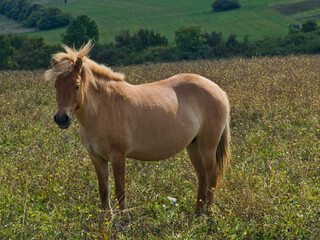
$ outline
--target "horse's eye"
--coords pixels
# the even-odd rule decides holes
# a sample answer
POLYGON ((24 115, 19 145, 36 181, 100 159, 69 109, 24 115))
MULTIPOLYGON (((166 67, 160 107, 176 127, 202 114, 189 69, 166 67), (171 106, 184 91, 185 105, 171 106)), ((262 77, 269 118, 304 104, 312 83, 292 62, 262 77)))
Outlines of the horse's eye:
POLYGON ((79 85, 78 84, 75 88, 77 91, 79 89, 79 85))

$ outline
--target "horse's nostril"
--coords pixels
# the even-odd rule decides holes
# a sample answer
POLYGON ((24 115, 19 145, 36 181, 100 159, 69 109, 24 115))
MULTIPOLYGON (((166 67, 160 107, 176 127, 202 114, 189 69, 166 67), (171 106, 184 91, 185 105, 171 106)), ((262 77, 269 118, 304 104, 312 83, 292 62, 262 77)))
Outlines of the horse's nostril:
POLYGON ((68 123, 69 119, 69 117, 70 116, 66 115, 64 117, 64 123, 68 123))
POLYGON ((57 124, 58 123, 57 120, 57 115, 54 115, 54 120, 57 124))

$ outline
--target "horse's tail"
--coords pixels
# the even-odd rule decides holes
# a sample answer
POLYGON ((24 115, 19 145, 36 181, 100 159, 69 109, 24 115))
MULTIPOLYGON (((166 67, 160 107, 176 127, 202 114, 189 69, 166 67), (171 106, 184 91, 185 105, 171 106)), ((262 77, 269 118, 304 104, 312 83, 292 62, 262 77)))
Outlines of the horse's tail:
POLYGON ((225 126, 225 127, 221 136, 220 141, 217 148, 216 155, 216 159, 220 172, 219 170, 218 182, 222 182, 225 174, 226 173, 226 169, 230 163, 231 156, 230 149, 230 139, 231 139, 230 135, 229 124, 229 120, 227 120, 225 126))

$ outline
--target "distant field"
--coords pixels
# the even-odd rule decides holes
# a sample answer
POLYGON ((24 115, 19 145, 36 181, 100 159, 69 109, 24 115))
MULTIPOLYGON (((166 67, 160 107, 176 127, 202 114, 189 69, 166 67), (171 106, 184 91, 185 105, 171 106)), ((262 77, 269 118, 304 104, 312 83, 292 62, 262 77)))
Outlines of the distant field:
MULTIPOLYGON (((284 15, 268 7, 271 4, 280 2, 276 0, 261 0, 257 1, 249 0, 239 0, 243 7, 240 9, 226 12, 216 13, 212 13, 211 3, 214 1, 202 0, 177 0, 173 1, 169 0, 99 0, 92 1, 84 0, 73 0, 71 3, 65 4, 61 0, 43 3, 50 6, 56 6, 62 9, 71 12, 74 16, 85 14, 95 20, 99 28, 102 42, 106 43, 114 40, 114 35, 122 29, 129 29, 133 32, 141 28, 153 28, 164 34, 172 41, 174 37, 174 31, 180 27, 193 24, 197 24, 207 31, 216 31, 224 33, 225 38, 231 34, 236 34, 240 40, 248 33, 251 40, 261 39, 266 36, 284 36, 288 31, 287 24, 296 21, 290 16, 284 15)), ((55 43, 59 41, 61 32, 65 31, 66 28, 38 33, 36 34, 42 36, 50 43, 55 43)))
MULTIPOLYGON (((43 81, 43 71, 29 72, 0 72, 0 239, 209 239, 320 239, 320 95, 320 55, 309 56, 222 60, 218 61, 202 61, 120 67, 115 70, 125 73, 128 82, 135 84, 159 80, 183 72, 198 73, 213 80, 227 92, 231 104, 232 167, 228 169, 223 187, 217 190, 216 199, 212 209, 212 215, 195 218, 193 214, 196 194, 196 177, 185 151, 163 162, 144 162, 127 160, 127 198, 132 218, 129 228, 122 229, 119 214, 109 217, 99 209, 100 204, 94 168, 78 136, 78 124, 75 119, 68 130, 60 130, 53 121, 56 105, 53 83, 43 81), (167 197, 177 198, 176 204, 171 204, 167 197)), ((111 203, 114 210, 117 206, 114 193, 114 182, 111 176, 111 203)))

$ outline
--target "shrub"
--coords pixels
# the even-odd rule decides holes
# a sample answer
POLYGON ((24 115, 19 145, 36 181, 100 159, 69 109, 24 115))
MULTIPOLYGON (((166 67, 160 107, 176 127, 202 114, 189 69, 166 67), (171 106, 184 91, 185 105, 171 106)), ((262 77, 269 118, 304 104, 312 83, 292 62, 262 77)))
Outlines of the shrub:
POLYGON ((218 12, 231 10, 232 9, 236 9, 241 7, 240 3, 236 0, 215 0, 215 1, 212 5, 213 11, 218 12))
POLYGON ((166 62, 171 61, 174 59, 175 49, 173 46, 158 46, 154 47, 151 47, 142 52, 141 57, 142 62, 166 62))
POLYGON ((310 20, 302 24, 302 32, 306 33, 308 32, 312 32, 316 30, 317 30, 317 23, 314 21, 310 20))

